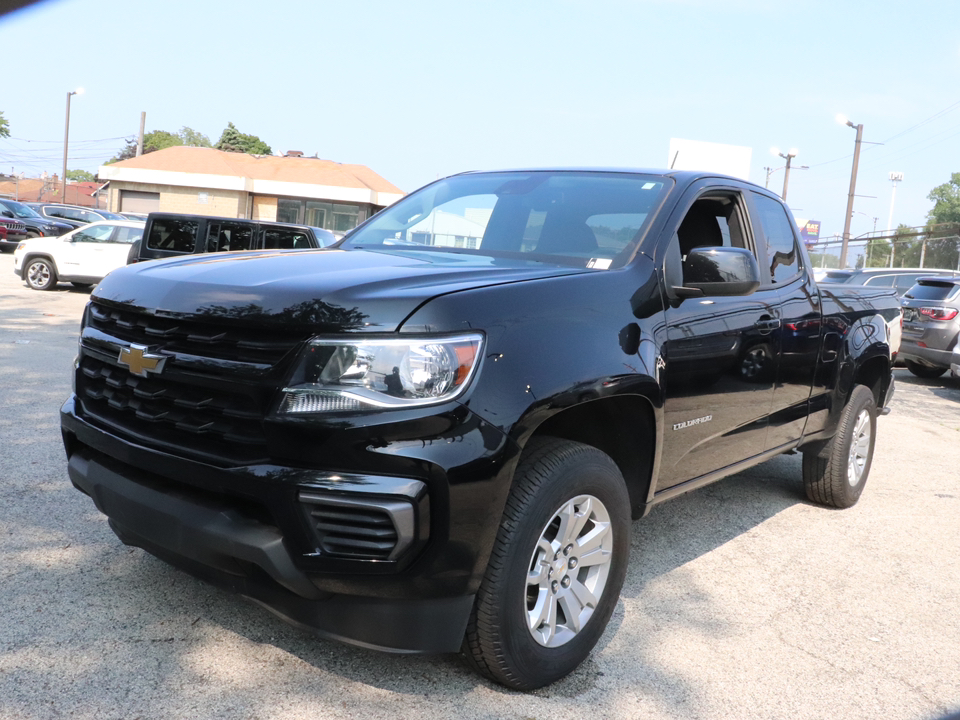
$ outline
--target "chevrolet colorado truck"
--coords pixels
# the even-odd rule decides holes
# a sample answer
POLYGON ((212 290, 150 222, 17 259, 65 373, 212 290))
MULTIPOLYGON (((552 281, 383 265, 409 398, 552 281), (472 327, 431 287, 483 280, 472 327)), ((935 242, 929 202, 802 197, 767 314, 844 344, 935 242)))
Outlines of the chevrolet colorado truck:
POLYGON ((563 678, 587 657, 609 621, 627 571, 630 525, 660 503, 786 452, 802 451, 802 481, 810 500, 837 508, 856 504, 869 474, 878 422, 894 391, 891 369, 901 333, 901 307, 892 289, 817 285, 791 215, 777 195, 735 178, 692 172, 570 169, 467 173, 436 181, 374 216, 330 249, 174 257, 120 268, 96 286, 83 318, 74 392, 60 410, 69 476, 106 516, 119 539, 252 600, 289 622, 326 637, 398 653, 459 653, 482 675, 513 688, 533 689, 563 678))

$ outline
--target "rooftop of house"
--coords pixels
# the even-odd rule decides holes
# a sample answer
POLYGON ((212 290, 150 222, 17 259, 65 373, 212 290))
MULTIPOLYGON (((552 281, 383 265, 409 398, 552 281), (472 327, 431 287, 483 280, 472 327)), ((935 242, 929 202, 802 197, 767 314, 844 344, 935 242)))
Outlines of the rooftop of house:
POLYGON ((248 178, 262 180, 364 189, 382 193, 393 193, 402 195, 403 191, 364 165, 345 164, 319 158, 288 156, 261 156, 221 151, 216 149, 184 146, 174 146, 111 164, 110 168, 123 168, 248 178))

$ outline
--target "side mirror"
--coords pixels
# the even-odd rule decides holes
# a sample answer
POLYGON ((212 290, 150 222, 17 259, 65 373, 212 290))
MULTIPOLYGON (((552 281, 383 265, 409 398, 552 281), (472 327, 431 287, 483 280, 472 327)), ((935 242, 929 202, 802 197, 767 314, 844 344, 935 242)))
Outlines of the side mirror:
POLYGON ((7 210, 2 210, 1 212, 0 210, 0 214, 5 217, 14 218, 14 214, 11 211, 7 210))
POLYGON ((680 297, 705 296, 739 296, 752 294, 760 285, 760 276, 759 267, 752 252, 743 248, 721 247, 703 247, 691 249, 683 263, 684 288, 674 288, 680 297))

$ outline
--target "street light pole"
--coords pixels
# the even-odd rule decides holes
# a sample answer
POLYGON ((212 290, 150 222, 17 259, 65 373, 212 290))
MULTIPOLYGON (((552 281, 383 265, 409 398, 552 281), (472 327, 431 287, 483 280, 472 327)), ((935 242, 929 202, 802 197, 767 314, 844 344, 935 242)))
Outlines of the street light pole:
POLYGON ((889 178, 893 185, 888 222, 888 230, 893 230, 893 217, 895 197, 898 182, 902 181, 904 176, 902 172, 889 172, 889 178))
POLYGON ((70 117, 70 113, 71 95, 83 94, 83 88, 78 88, 77 90, 68 92, 66 99, 66 112, 65 131, 62 174, 61 180, 62 186, 62 197, 61 202, 67 203, 66 195, 67 179, 68 145, 70 117))
POLYGON ((863 130, 863 124, 855 125, 842 115, 837 115, 837 121, 857 130, 855 147, 846 212, 839 264, 841 269, 845 268, 850 234, 850 227, 852 219, 856 183, 863 130))

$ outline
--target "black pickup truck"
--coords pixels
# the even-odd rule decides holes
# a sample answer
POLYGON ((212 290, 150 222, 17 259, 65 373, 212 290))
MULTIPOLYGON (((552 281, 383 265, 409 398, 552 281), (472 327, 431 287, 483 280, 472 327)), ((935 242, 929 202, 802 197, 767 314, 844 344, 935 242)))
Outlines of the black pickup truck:
POLYGON ((460 652, 477 672, 516 689, 533 689, 564 677, 590 653, 612 615, 627 568, 630 524, 657 504, 783 453, 801 450, 803 483, 810 500, 838 508, 856 504, 870 469, 877 422, 893 394, 892 364, 901 332, 900 306, 893 290, 816 285, 789 211, 774 194, 748 182, 703 173, 605 170, 526 170, 462 174, 434 182, 371 218, 332 248, 173 258, 120 268, 98 284, 85 311, 73 393, 60 411, 71 482, 93 499, 121 540, 255 601, 291 623, 353 644, 397 652, 460 652))

